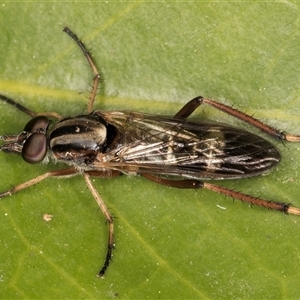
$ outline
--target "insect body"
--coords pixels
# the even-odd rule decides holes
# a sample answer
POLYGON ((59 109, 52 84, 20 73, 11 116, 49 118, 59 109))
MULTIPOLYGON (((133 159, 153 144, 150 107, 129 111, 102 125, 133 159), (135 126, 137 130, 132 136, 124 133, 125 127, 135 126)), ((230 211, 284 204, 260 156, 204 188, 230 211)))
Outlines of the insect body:
POLYGON ((100 77, 96 67, 84 45, 69 28, 63 30, 72 37, 85 55, 94 73, 93 89, 89 99, 88 113, 70 118, 62 118, 59 114, 52 112, 37 114, 4 95, 0 95, 1 100, 14 106, 32 117, 19 134, 0 136, 3 144, 0 148, 3 152, 21 154, 23 159, 32 165, 47 159, 66 163, 69 167, 65 169, 48 172, 0 194, 0 198, 10 195, 50 177, 63 177, 81 174, 93 196, 100 207, 109 225, 108 248, 104 264, 98 275, 103 277, 110 263, 114 244, 114 226, 113 219, 103 200, 91 182, 90 176, 111 177, 123 174, 137 174, 160 184, 180 188, 206 188, 252 204, 300 216, 300 210, 285 203, 265 200, 221 187, 201 180, 242 178, 259 175, 268 171, 280 161, 280 154, 272 144, 259 136, 238 128, 216 124, 201 123, 187 119, 198 106, 205 103, 249 123, 277 139, 295 142, 300 141, 300 136, 281 132, 248 115, 221 103, 199 96, 191 100, 174 117, 151 115, 138 112, 92 110, 100 77), (52 126, 49 118, 59 119, 52 126))

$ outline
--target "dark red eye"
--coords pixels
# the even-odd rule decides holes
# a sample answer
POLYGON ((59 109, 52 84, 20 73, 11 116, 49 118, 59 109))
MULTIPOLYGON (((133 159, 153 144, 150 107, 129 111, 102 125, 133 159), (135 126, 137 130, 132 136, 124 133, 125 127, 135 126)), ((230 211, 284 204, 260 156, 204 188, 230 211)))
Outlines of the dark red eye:
MULTIPOLYGON (((23 146, 22 153, 22 157, 27 163, 34 164, 41 162, 44 158, 47 152, 47 140, 46 135, 39 133, 34 133, 28 137, 23 146)), ((29 124, 27 122, 27 124, 25 127, 29 124)))
POLYGON ((49 121, 47 117, 43 116, 38 116, 33 118, 25 125, 24 130, 24 131, 28 132, 32 132, 32 133, 40 129, 46 131, 47 127, 48 127, 49 121))

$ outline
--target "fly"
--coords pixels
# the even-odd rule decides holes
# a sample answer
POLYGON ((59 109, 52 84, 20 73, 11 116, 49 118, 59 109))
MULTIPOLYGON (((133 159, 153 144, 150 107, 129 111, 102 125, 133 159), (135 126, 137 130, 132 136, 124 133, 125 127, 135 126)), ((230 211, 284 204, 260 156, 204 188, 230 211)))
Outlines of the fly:
POLYGON ((86 114, 79 115, 72 118, 64 118, 56 112, 36 113, 4 95, 0 95, 0 99, 30 116, 30 120, 18 135, 1 135, 0 139, 3 143, 0 148, 3 152, 20 154, 27 163, 34 164, 50 160, 64 163, 69 166, 60 170, 50 171, 1 193, 0 198, 6 197, 36 184, 49 177, 60 178, 77 175, 82 175, 91 193, 103 213, 108 224, 108 243, 106 257, 98 275, 103 278, 110 263, 114 246, 114 220, 100 195, 92 183, 90 176, 111 178, 123 174, 139 175, 157 183, 175 188, 198 189, 205 188, 248 203, 289 214, 300 215, 300 209, 283 202, 266 200, 222 187, 204 180, 247 178, 265 173, 278 164, 281 158, 280 153, 270 142, 259 136, 241 129, 228 126, 194 121, 187 118, 201 105, 207 104, 234 117, 246 122, 279 141, 300 142, 300 136, 282 132, 245 113, 219 102, 200 96, 191 100, 173 116, 161 116, 137 112, 92 110, 100 79, 99 72, 89 52, 85 46, 68 27, 63 29, 77 44, 85 56, 93 72, 94 78, 86 114), (49 119, 57 119, 52 124, 49 119))

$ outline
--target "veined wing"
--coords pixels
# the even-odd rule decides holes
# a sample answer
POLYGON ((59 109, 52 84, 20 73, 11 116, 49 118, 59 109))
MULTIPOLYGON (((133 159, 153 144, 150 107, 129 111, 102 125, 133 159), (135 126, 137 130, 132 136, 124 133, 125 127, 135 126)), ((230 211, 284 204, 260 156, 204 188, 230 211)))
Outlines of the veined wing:
POLYGON ((193 121, 177 118, 132 112, 112 111, 95 111, 93 114, 102 118, 109 124, 117 128, 119 134, 118 141, 104 153, 99 154, 93 165, 97 168, 104 168, 120 170, 125 173, 153 173, 201 179, 212 179, 235 178, 254 176, 266 172, 280 161, 280 155, 276 148, 266 140, 256 135, 240 129, 228 126, 199 123, 193 121))

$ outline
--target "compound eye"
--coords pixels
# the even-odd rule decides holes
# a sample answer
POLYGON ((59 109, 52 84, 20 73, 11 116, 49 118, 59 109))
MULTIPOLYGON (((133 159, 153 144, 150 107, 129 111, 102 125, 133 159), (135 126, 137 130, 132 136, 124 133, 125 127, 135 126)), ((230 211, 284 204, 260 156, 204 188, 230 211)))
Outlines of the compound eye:
POLYGON ((43 116, 38 116, 33 118, 25 125, 24 130, 24 131, 28 132, 32 132, 32 133, 37 131, 37 130, 41 129, 44 131, 46 131, 47 127, 48 127, 49 121, 47 117, 43 116))
MULTIPOLYGON (((27 163, 34 164, 41 162, 44 158, 47 152, 47 142, 46 135, 39 133, 34 133, 28 137, 25 142, 22 149, 22 157, 27 163)), ((25 127, 29 124, 27 122, 27 124, 25 127)))

